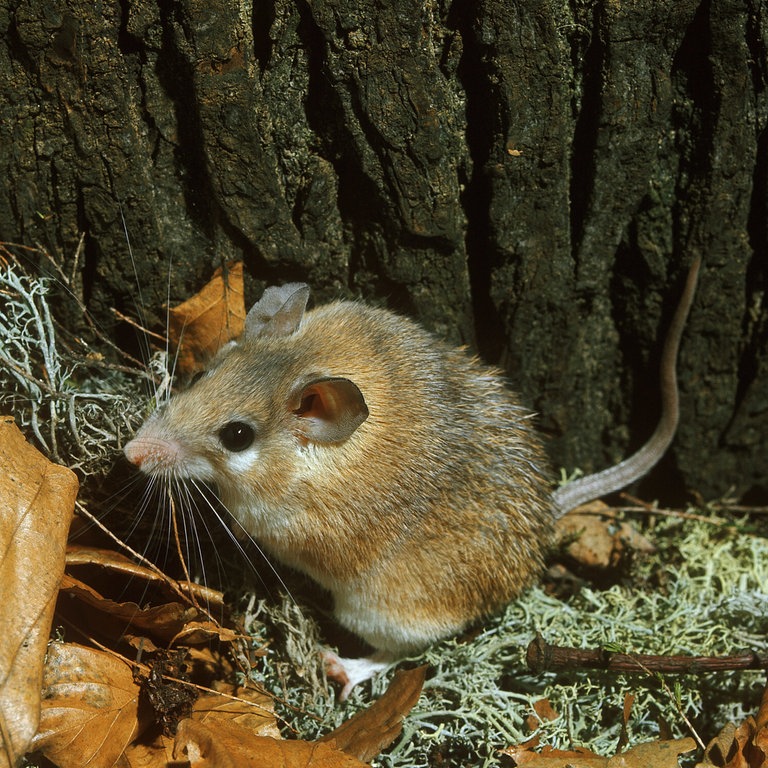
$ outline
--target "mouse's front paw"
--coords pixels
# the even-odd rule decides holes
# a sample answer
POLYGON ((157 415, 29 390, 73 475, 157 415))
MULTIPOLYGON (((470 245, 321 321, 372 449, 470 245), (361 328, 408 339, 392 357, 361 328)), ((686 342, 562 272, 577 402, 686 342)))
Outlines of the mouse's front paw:
POLYGON ((359 683, 370 679, 377 673, 387 668, 397 661, 392 655, 382 652, 378 652, 369 657, 353 659, 340 657, 335 653, 329 650, 323 650, 322 655, 326 676, 330 680, 342 686, 338 697, 340 702, 345 701, 354 687, 359 683))

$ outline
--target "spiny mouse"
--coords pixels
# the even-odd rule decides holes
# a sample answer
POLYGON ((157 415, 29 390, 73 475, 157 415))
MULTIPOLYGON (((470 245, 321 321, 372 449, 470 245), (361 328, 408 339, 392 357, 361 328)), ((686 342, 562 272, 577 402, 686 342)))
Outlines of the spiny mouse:
POLYGON ((342 300, 307 311, 309 286, 295 283, 268 288, 248 313, 243 336, 225 346, 193 385, 156 410, 125 447, 126 458, 148 475, 174 481, 190 479, 214 484, 226 508, 242 529, 277 559, 309 575, 334 596, 334 618, 377 650, 368 660, 328 657, 333 674, 344 681, 343 699, 353 685, 396 660, 454 634, 506 605, 541 572, 556 519, 580 504, 621 488, 645 474, 668 448, 679 420, 675 357, 694 292, 700 262, 696 258, 667 336, 661 364, 662 416, 654 435, 638 452, 620 464, 553 491, 551 473, 531 416, 505 384, 503 374, 464 351, 442 342, 415 323, 388 310, 342 300))

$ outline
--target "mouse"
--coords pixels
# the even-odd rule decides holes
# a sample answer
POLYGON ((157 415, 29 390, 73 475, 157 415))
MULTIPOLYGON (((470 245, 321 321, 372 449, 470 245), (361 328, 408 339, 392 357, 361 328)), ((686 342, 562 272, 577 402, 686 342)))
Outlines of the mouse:
POLYGON ((328 676, 342 683, 341 700, 358 684, 382 669, 501 610, 542 573, 557 519, 581 504, 624 487, 646 474, 670 446, 679 418, 676 359, 686 321, 693 299, 701 259, 695 258, 667 335, 660 365, 662 412, 655 432, 639 451, 617 465, 553 490, 553 477, 533 415, 506 383, 503 372, 437 338, 414 321, 389 310, 357 301, 336 301, 307 310, 310 288, 301 282, 269 287, 247 314, 242 336, 226 344, 186 390, 174 395, 151 414, 124 448, 125 457, 146 475, 171 482, 192 480, 214 485, 235 526, 277 560, 308 575, 333 596, 335 620, 370 645, 375 653, 363 659, 343 659, 328 650, 325 659, 328 676))

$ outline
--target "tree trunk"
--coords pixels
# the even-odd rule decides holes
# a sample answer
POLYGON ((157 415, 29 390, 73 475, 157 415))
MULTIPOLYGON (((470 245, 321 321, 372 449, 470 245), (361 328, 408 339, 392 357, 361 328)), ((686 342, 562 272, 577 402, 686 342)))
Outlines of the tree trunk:
POLYGON ((131 313, 138 296, 132 258, 146 309, 160 324, 169 268, 173 301, 188 297, 223 261, 245 260, 249 302, 269 283, 299 279, 311 283, 316 301, 341 295, 388 303, 456 343, 467 343, 508 371, 512 384, 538 413, 554 466, 592 470, 616 461, 647 438, 658 412, 656 367, 664 334, 692 256, 700 252, 705 265, 680 356, 682 419, 676 446, 641 491, 668 499, 686 488, 710 497, 730 491, 765 498, 768 450, 768 4, 763 0, 570 0, 456 0, 451 2, 300 0, 112 2, 4 0, 0 13, 0 166, 7 180, 0 198, 0 239, 42 245, 71 269, 80 233, 86 233, 81 275, 86 303, 104 326, 114 326, 110 306, 131 313))

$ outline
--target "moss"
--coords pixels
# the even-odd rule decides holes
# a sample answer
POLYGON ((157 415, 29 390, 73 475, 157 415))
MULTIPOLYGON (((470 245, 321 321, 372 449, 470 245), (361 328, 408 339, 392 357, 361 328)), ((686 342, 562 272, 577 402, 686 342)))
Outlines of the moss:
MULTIPOLYGON (((550 721, 539 721, 537 731, 542 743, 562 748, 583 744, 602 754, 613 754, 619 741, 625 694, 635 696, 628 731, 631 745, 659 738, 661 722, 668 724, 674 735, 690 735, 682 714, 690 720, 705 743, 728 719, 738 720, 756 709, 762 688, 762 672, 744 671, 704 675, 667 676, 662 684, 657 676, 613 674, 581 670, 533 674, 524 665, 526 645, 539 631, 549 643, 588 648, 615 646, 629 653, 712 655, 737 653, 747 646, 759 652, 768 651, 768 540, 761 536, 701 521, 660 519, 652 529, 659 551, 636 562, 631 583, 614 585, 605 590, 586 588, 564 603, 535 586, 471 639, 449 639, 409 662, 432 667, 419 702, 406 721, 401 739, 375 764, 383 766, 429 766, 443 759, 449 764, 498 765, 497 749, 532 738, 528 717, 536 718, 533 703, 547 698, 558 716, 550 721)), ((316 650, 317 630, 291 600, 276 608, 260 604, 260 615, 268 621, 268 633, 284 636, 272 645, 260 678, 274 692, 287 698, 282 714, 302 738, 312 738, 328 731, 385 691, 390 675, 385 674, 354 692, 348 705, 333 705, 334 695, 323 679, 316 650)))
POLYGON ((0 251, 0 390, 4 411, 13 415, 19 424, 50 458, 86 475, 103 472, 108 469, 122 443, 137 427, 141 411, 136 406, 140 391, 139 382, 144 372, 136 371, 135 377, 100 365, 101 356, 92 353, 81 339, 73 339, 74 346, 62 343, 49 303, 49 280, 28 276, 18 267, 5 262, 0 251))

